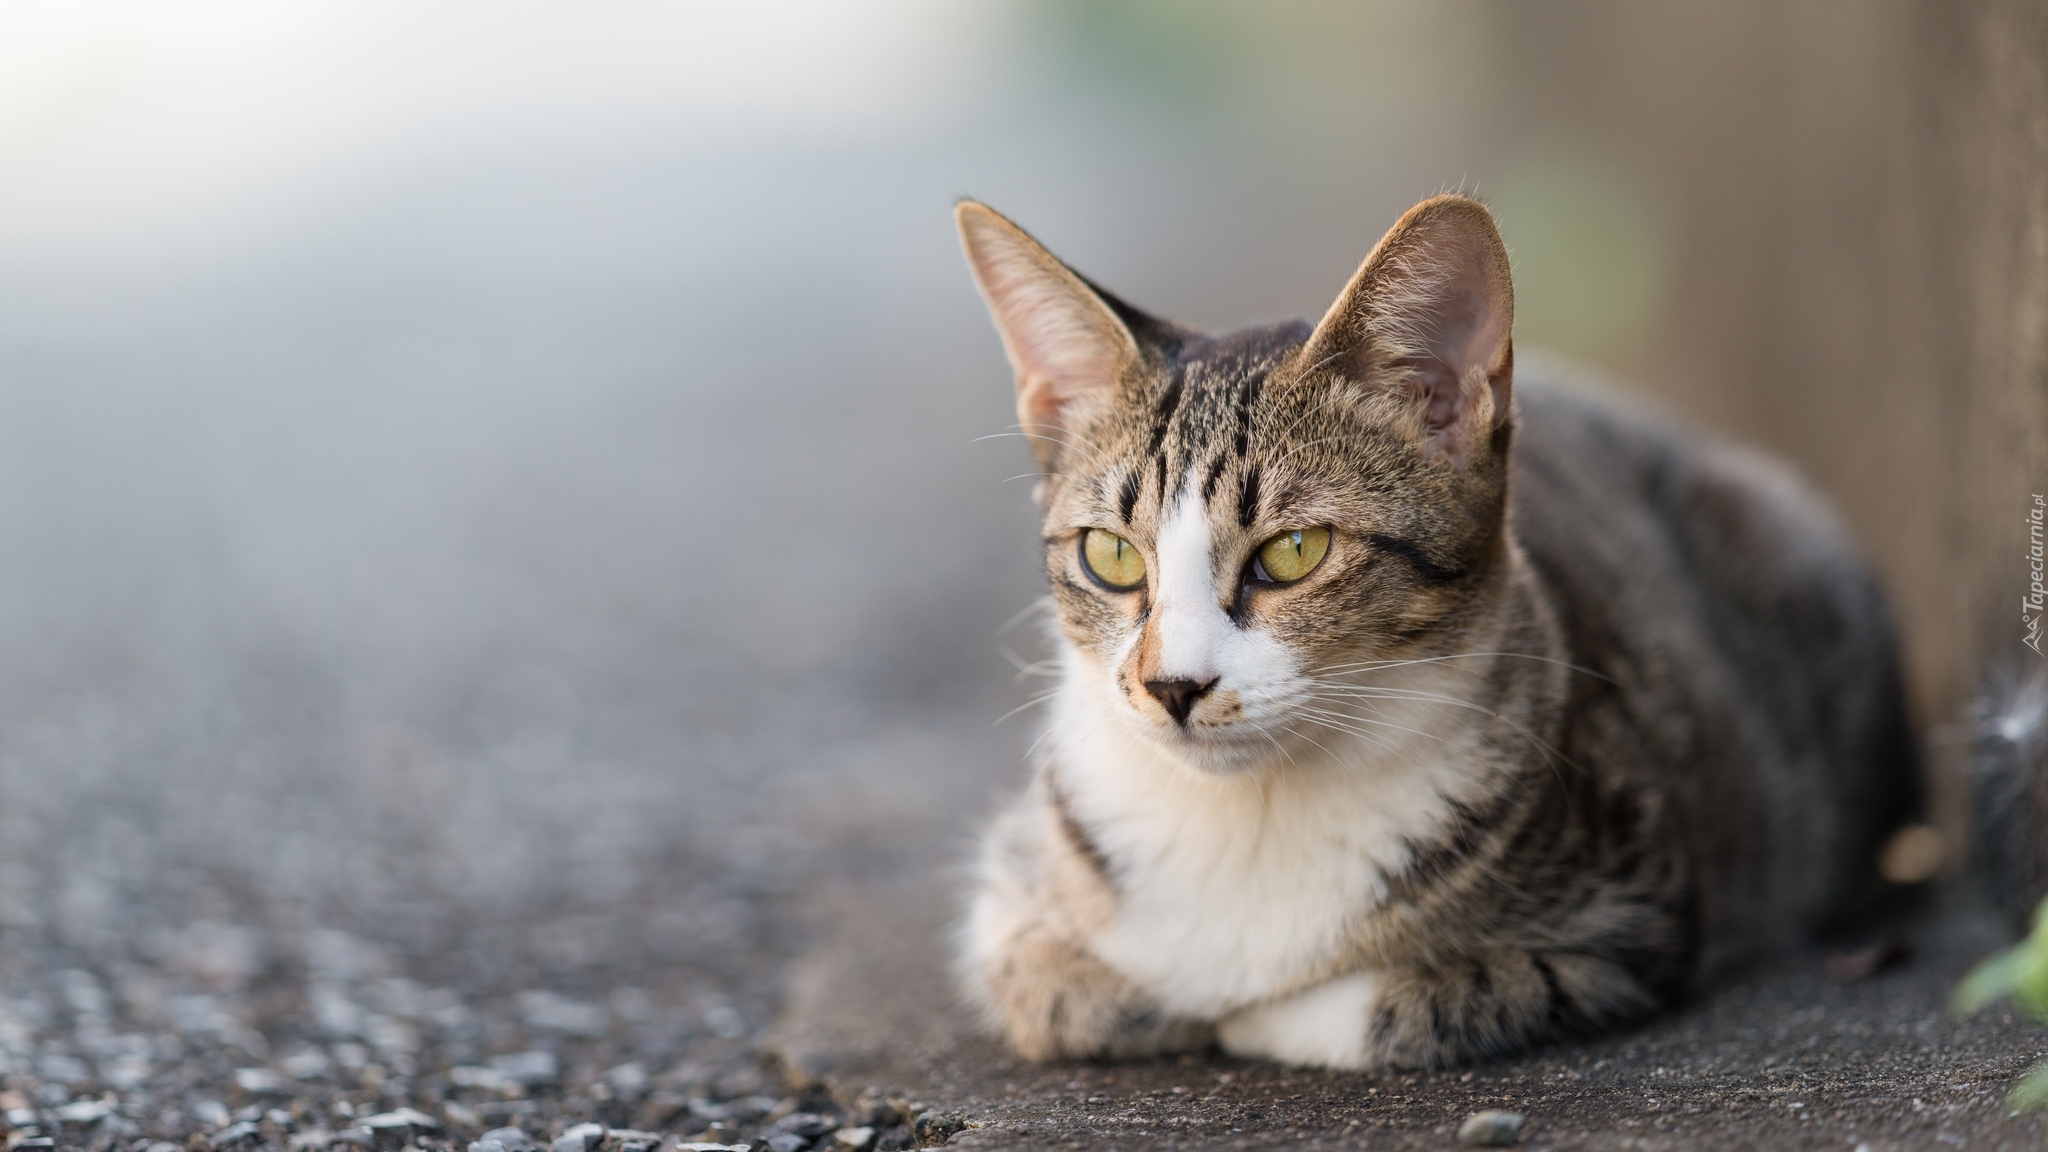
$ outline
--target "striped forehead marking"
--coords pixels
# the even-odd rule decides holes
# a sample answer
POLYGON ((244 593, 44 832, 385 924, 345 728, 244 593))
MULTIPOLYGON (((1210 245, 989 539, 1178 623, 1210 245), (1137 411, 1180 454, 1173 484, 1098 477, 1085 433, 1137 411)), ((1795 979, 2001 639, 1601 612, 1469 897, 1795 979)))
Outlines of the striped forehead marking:
MULTIPOLYGON (((1271 351, 1259 356, 1227 355, 1193 360, 1177 366, 1153 407, 1144 453, 1123 476, 1117 498, 1120 513, 1128 523, 1139 501, 1149 490, 1162 513, 1189 490, 1198 490, 1205 505, 1214 499, 1220 479, 1233 460, 1248 460, 1254 411, 1268 374, 1285 353, 1271 351)), ((1234 493, 1239 523, 1248 526, 1257 516, 1262 484, 1257 469, 1248 463, 1234 493)))

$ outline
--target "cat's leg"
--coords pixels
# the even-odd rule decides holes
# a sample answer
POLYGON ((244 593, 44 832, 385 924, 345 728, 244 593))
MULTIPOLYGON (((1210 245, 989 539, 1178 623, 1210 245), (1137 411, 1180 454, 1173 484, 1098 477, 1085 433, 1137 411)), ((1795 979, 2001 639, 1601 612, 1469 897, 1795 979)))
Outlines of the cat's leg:
POLYGON ((977 982, 984 1009, 1021 1056, 1031 1059, 1140 1056, 1207 1046, 1213 1034, 1209 1024, 1164 1015, 1149 997, 1075 941, 1041 929, 1025 929, 988 954, 977 982))
POLYGON ((1217 1040, 1225 1051, 1241 1057, 1272 1060, 1287 1064, 1346 1069, 1371 1068, 1367 1029, 1379 1002, 1379 973, 1356 972, 1312 987, 1300 993, 1240 1010, 1219 1022, 1217 1040))
POLYGON ((1630 971, 1611 961, 1581 953, 1501 950, 1432 967, 1401 966, 1350 973, 1278 1000, 1246 1008, 1223 1020, 1217 1030, 1222 1048, 1235 1054, 1294 1064, 1349 1069, 1435 1067, 1513 1052, 1562 1033, 1584 1031, 1648 1013, 1657 1000, 1630 971))
POLYGON ((1145 1055, 1207 1046, 1214 1036, 1211 1024, 1166 1015, 1150 996, 1087 949, 1085 938, 1112 922, 1117 904, 1100 866, 1064 829, 1057 808, 1027 802, 1001 819, 988 839, 977 890, 961 939, 962 977, 985 1020, 1028 1059, 1145 1055))

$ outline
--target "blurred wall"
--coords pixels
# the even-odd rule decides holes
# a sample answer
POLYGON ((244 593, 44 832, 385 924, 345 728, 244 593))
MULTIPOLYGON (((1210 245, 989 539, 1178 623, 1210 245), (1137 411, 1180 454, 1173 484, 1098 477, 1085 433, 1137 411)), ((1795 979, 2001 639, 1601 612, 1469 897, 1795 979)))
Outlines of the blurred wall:
MULTIPOLYGON (((1736 0, 1712 4, 1621 5, 1575 2, 1512 6, 1512 66, 1534 131, 1568 131, 1629 160, 1665 216, 1669 293, 1653 334, 1615 364, 1676 407, 1793 459, 1838 503, 1886 576, 1908 645, 1912 689, 1925 721, 1950 722, 1987 664, 2036 659, 2020 645, 2030 493, 2048 492, 2048 5, 2034 0, 1897 0, 1852 4, 1736 0)), ((1953 774, 1943 780, 1953 819, 1953 774)))

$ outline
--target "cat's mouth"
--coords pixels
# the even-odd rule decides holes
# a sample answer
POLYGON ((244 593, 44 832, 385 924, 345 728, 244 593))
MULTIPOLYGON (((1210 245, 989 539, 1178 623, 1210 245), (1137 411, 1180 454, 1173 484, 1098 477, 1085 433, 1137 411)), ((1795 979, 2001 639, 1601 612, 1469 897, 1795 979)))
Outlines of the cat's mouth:
POLYGON ((1178 716, 1148 699, 1126 699, 1132 721, 1157 746, 1210 771, 1237 772, 1271 759, 1282 751, 1282 744, 1261 724, 1249 720, 1237 691, 1214 691, 1196 707, 1178 716))

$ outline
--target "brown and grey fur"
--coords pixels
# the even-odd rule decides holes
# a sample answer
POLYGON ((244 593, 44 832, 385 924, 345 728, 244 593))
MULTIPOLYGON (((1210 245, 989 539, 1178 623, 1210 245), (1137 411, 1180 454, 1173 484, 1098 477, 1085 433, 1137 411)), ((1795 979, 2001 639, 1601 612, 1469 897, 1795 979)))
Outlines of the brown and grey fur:
MULTIPOLYGON (((1390 231, 1325 318, 1209 336, 1143 314, 1083 280, 985 206, 961 205, 962 238, 1018 373, 1020 419, 1042 466, 1045 558, 1070 677, 1126 719, 1133 762, 1172 759, 1158 802, 1184 805, 1194 828, 1212 803, 1269 823, 1256 836, 1289 837, 1289 813, 1315 813, 1321 787, 1377 819, 1376 802, 1344 765, 1366 765, 1387 782, 1390 833, 1356 847, 1366 878, 1338 941, 1274 982, 1195 1011, 1118 960, 1124 917, 1154 878, 1089 788, 1116 794, 1117 751, 1081 746, 1056 726, 1032 785, 991 830, 961 960, 969 994, 1021 1054, 1036 1058, 1142 1053, 1209 1042, 1306 1062, 1411 1068, 1486 1057, 1651 1013, 1733 960, 1822 929, 1867 890, 1879 841, 1919 803, 1887 612, 1864 565, 1830 515, 1785 470, 1744 450, 1684 433, 1633 406, 1514 369, 1507 255, 1484 207, 1453 195, 1418 204, 1390 231), (1178 721, 1152 692, 1164 638, 1153 585, 1116 593, 1085 573, 1076 543, 1087 526, 1115 531, 1151 559, 1169 509, 1200 507, 1229 624, 1292 656, 1300 710, 1237 735, 1256 699, 1219 684, 1178 721), (1368 972, 1356 1045, 1330 1057, 1261 1041, 1258 1011, 1368 972), (1305 524, 1332 528, 1330 554, 1297 585, 1269 587, 1240 576, 1262 540, 1305 524)), ((1231 923, 1189 921, 1186 939, 1230 943, 1231 923)), ((1286 877, 1257 880, 1286 900, 1286 877)))
POLYGON ((1970 755, 1979 819, 1979 856, 1994 897, 2016 926, 2026 927, 2048 899, 2048 667, 2030 655, 2022 655, 2023 664, 1995 666, 1984 685, 1972 717, 1970 755))

